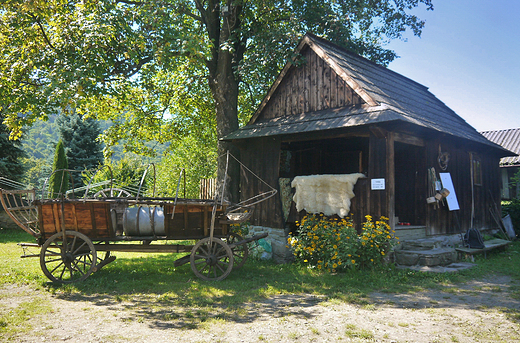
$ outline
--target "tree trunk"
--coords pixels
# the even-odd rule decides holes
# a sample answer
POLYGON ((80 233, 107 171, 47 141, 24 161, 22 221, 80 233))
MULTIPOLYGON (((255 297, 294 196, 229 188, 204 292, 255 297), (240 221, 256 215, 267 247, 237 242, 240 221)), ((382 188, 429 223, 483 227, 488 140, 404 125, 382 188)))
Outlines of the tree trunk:
MULTIPOLYGON (((232 72, 227 75, 218 75, 214 82, 210 82, 212 92, 213 96, 216 101, 216 112, 218 147, 218 157, 219 155, 217 174, 219 180, 223 180, 226 170, 226 159, 224 155, 228 151, 238 159, 239 157, 239 151, 235 146, 228 142, 220 141, 221 138, 238 129, 238 111, 237 107, 238 95, 238 83, 234 80, 234 76, 232 72)), ((235 203, 239 201, 239 184, 240 172, 238 163, 231 157, 227 166, 226 188, 223 193, 227 199, 235 203)))
MULTIPOLYGON (((228 151, 239 160, 239 150, 230 143, 221 141, 221 138, 238 129, 238 107, 239 81, 235 72, 235 68, 243 56, 243 49, 239 44, 234 49, 230 48, 231 41, 230 37, 232 32, 239 28, 241 23, 239 17, 242 9, 241 5, 234 5, 232 0, 228 0, 226 5, 222 9, 217 1, 209 0, 207 10, 202 12, 204 16, 209 39, 214 42, 211 59, 206 62, 209 72, 209 84, 216 106, 216 114, 218 145, 218 156, 222 156, 228 151)), ((227 199, 233 202, 239 202, 240 167, 232 157, 226 168, 226 158, 219 158, 217 173, 218 179, 222 181, 227 169, 226 188, 223 193, 227 199)))

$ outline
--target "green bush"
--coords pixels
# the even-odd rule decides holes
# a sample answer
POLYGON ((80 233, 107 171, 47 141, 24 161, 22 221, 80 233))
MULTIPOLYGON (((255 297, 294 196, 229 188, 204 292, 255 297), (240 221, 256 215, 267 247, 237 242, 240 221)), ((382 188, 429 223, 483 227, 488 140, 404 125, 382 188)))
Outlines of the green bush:
POLYGON ((288 241, 297 262, 306 264, 310 267, 333 272, 343 271, 349 268, 363 269, 382 264, 386 254, 396 240, 394 233, 387 223, 388 219, 383 216, 380 221, 373 222, 372 217, 367 215, 360 234, 357 233, 354 227, 354 223, 351 218, 340 219, 336 218, 328 218, 321 215, 307 215, 298 226, 298 234, 291 234, 288 241))

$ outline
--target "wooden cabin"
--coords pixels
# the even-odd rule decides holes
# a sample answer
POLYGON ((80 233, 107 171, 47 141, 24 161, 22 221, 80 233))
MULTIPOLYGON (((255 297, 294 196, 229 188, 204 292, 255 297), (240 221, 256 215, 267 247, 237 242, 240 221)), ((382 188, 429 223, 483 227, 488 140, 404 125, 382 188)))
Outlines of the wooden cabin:
MULTIPOLYGON (((500 206, 500 182, 499 159, 511 153, 485 138, 431 93, 427 87, 316 36, 307 33, 296 49, 297 61, 289 62, 281 72, 248 124, 224 138, 240 148, 242 161, 267 183, 277 186, 280 191, 276 197, 259 205, 250 224, 285 230, 286 234, 303 213, 297 211, 286 186, 280 186, 281 181, 304 175, 362 173, 367 177, 357 180, 350 209, 356 223, 361 223, 366 215, 389 217, 392 226, 398 229, 401 222, 416 227, 423 227, 428 236, 464 232, 472 226, 480 229, 498 227, 490 213, 490 207, 500 206), (439 178, 441 172, 449 174, 459 209, 450 209, 444 200, 438 204, 429 204, 426 199, 431 197, 432 174, 439 178)), ((262 185, 254 180, 242 179, 241 191, 245 198, 258 193, 262 185)))
POLYGON ((481 132, 481 134, 491 141, 514 153, 514 155, 505 157, 500 160, 500 168, 502 184, 502 199, 509 200, 516 198, 520 196, 520 184, 515 183, 513 179, 520 170, 520 128, 514 128, 516 129, 511 129, 488 131, 481 132))

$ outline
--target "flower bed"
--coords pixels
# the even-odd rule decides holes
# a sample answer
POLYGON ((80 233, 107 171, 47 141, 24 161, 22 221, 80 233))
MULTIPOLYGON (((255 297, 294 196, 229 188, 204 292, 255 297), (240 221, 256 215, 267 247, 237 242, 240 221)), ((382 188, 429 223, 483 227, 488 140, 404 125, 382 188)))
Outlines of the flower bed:
POLYGON ((298 234, 291 234, 288 240, 288 247, 292 248, 296 262, 305 264, 311 267, 332 272, 338 272, 350 268, 368 268, 382 264, 388 251, 398 238, 394 237, 394 232, 388 224, 388 218, 383 217, 378 221, 373 222, 371 216, 367 215, 360 234, 355 230, 353 220, 349 218, 342 219, 330 218, 321 215, 307 215, 298 225, 298 234))

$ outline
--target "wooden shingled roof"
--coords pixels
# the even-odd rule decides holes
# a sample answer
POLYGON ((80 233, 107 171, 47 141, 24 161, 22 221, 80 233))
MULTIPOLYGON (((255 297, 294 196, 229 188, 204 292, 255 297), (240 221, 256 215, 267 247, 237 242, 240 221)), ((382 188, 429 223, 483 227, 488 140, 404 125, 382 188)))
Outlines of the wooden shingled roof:
POLYGON ((287 84, 283 81, 296 67, 291 61, 285 66, 248 124, 224 138, 226 140, 233 140, 267 136, 273 136, 344 128, 395 121, 407 122, 424 128, 484 144, 501 150, 505 149, 489 141, 430 92, 428 88, 412 80, 312 34, 307 33, 296 49, 297 54, 310 49, 324 61, 323 65, 331 68, 355 93, 361 104, 357 106, 347 106, 307 112, 291 113, 273 117, 266 114, 269 105, 287 84))
POLYGON ((503 130, 485 131, 480 133, 489 140, 499 145, 512 152, 517 155, 503 157, 500 162, 501 165, 520 165, 520 156, 518 156, 520 153, 520 127, 515 129, 507 129, 503 130))

